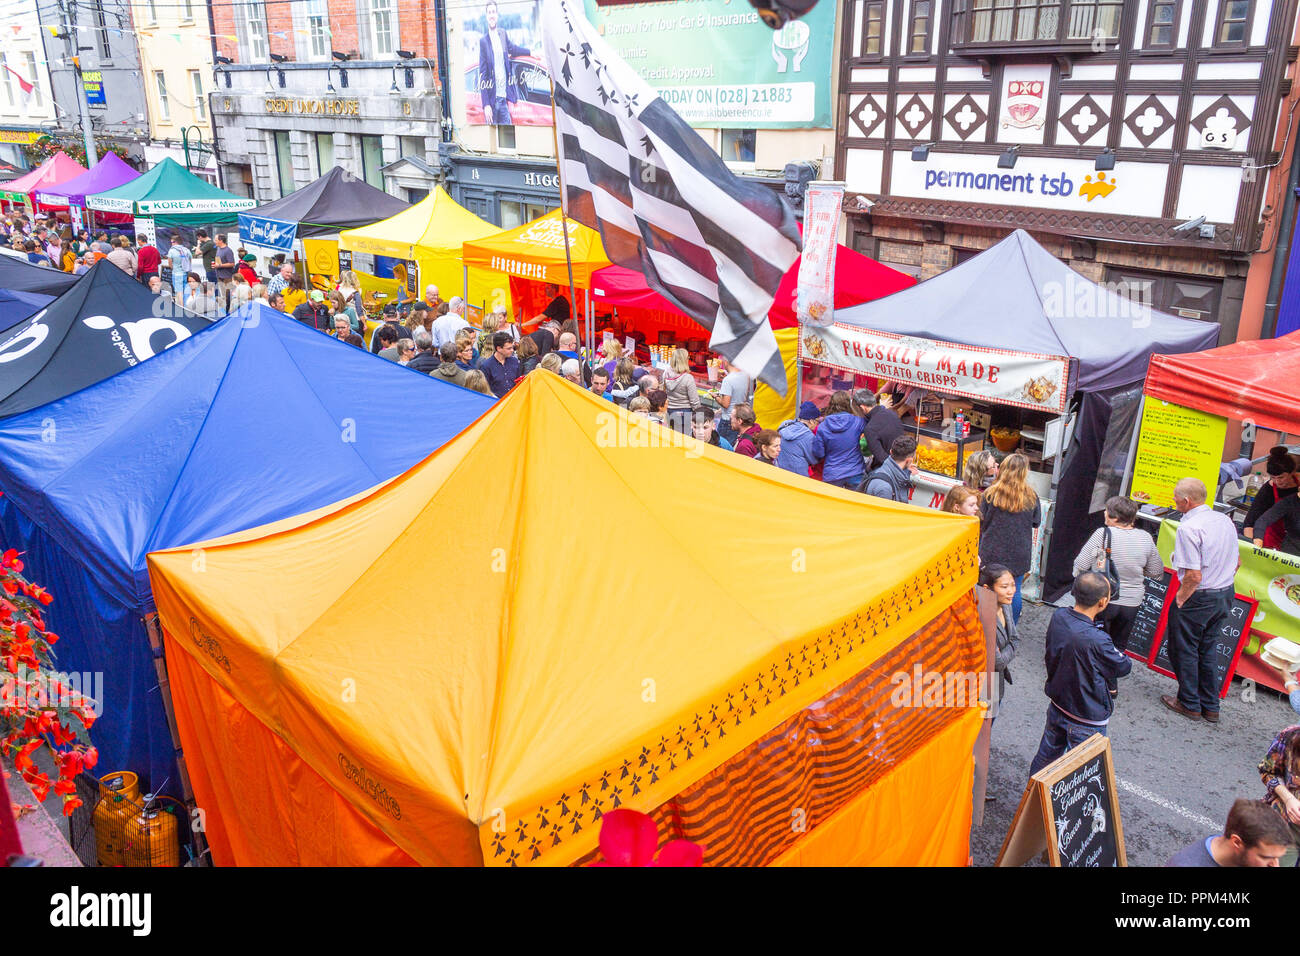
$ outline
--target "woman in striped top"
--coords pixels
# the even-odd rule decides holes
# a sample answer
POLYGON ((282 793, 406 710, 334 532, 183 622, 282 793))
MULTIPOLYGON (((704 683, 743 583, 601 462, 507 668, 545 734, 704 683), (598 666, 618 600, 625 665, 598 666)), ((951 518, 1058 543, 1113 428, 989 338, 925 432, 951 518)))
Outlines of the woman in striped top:
MULTIPOLYGON (((1134 618, 1145 594, 1145 579, 1159 577, 1164 568, 1151 534, 1134 526, 1138 510, 1137 504, 1127 497, 1115 496, 1106 501, 1105 528, 1098 528, 1083 546, 1075 560, 1073 569, 1075 575, 1091 570, 1104 570, 1106 530, 1110 532, 1111 558, 1120 581, 1119 595, 1113 595, 1109 605, 1099 618, 1120 653, 1126 650, 1134 618)), ((1118 692, 1112 684, 1112 697, 1118 692)))

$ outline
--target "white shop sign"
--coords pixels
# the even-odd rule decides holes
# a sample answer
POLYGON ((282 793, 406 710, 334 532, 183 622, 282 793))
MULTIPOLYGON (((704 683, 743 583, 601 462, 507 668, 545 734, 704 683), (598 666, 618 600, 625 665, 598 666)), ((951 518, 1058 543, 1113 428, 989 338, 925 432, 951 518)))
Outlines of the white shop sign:
POLYGON ((800 329, 799 350, 800 360, 948 394, 1059 414, 1066 408, 1069 362, 1065 357, 970 346, 862 329, 837 323, 825 328, 806 326, 800 329))
POLYGON ((952 201, 1073 210, 1114 215, 1162 216, 1168 165, 1155 163, 1117 162, 1114 171, 1096 171, 1094 159, 1078 160, 1020 156, 1012 169, 997 168, 998 155, 950 154, 932 150, 926 162, 912 162, 910 152, 895 151, 888 192, 893 195, 952 201))

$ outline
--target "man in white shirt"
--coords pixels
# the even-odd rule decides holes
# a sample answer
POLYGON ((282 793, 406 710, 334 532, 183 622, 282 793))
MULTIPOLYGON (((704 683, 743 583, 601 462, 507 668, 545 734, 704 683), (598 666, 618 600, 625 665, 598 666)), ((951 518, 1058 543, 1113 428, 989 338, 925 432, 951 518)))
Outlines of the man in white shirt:
POLYGON ((433 338, 435 348, 439 348, 444 344, 450 342, 454 343, 457 334, 468 325, 464 318, 465 301, 461 296, 454 296, 448 303, 448 312, 444 315, 437 318, 432 324, 430 331, 433 338))
POLYGON ((1195 478, 1183 478, 1174 486, 1174 505, 1183 516, 1177 531, 1171 561, 1179 580, 1179 588, 1169 611, 1166 639, 1173 669, 1178 679, 1178 696, 1163 695, 1160 700, 1170 709, 1186 717, 1218 723, 1220 703, 1216 670, 1217 644, 1233 600, 1235 575, 1239 564, 1237 532, 1231 518, 1208 507, 1205 483, 1195 478))

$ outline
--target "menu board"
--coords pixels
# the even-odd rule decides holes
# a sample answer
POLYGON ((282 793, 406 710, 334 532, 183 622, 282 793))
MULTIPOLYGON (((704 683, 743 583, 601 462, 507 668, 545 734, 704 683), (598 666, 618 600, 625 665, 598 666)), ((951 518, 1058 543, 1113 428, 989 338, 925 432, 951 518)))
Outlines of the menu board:
POLYGON ((1146 663, 1150 662, 1152 653, 1166 625, 1167 611, 1167 600, 1173 573, 1166 569, 1158 579, 1148 579, 1144 596, 1135 616, 1130 633, 1127 651, 1129 655, 1146 663))
POLYGON ((1180 479, 1194 477, 1204 481, 1208 494, 1208 504, 1213 504, 1228 421, 1224 418, 1144 396, 1141 426, 1133 469, 1131 497, 1138 502, 1173 508, 1173 488, 1180 479))
MULTIPOLYGON (((1217 636, 1215 668, 1220 700, 1226 697, 1242 650, 1249 636, 1250 625, 1258 604, 1257 600, 1235 595, 1230 608, 1228 617, 1217 636)), ((1175 677, 1169 655, 1166 626, 1161 628, 1157 636, 1159 641, 1155 654, 1150 660, 1151 668, 1170 677, 1175 677)))
POLYGON ((1041 853, 1045 853, 1051 866, 1090 868, 1126 866, 1126 854, 1109 739, 1100 733, 1094 735, 1030 778, 998 858, 996 866, 1019 866, 1041 853))

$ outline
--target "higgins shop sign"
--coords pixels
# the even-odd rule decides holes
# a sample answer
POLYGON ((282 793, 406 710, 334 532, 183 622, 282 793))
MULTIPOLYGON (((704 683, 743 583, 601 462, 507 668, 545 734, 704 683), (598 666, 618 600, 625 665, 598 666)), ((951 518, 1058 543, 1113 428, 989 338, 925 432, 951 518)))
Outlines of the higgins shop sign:
POLYGON ((241 212, 238 217, 239 235, 243 242, 281 251, 287 251, 291 249, 295 240, 298 224, 261 217, 241 212))
POLYGON ((1096 171, 1094 161, 1021 156, 1012 170, 998 169, 996 155, 948 154, 931 151, 927 163, 911 162, 910 153, 895 152, 889 192, 896 195, 952 201, 1060 209, 1118 215, 1161 216, 1168 166, 1157 163, 1119 162, 1113 171, 1096 171))
POLYGON ((942 393, 1060 414, 1066 409, 1069 363, 1066 357, 984 348, 874 331, 835 323, 827 328, 802 327, 799 347, 801 360, 942 393))

